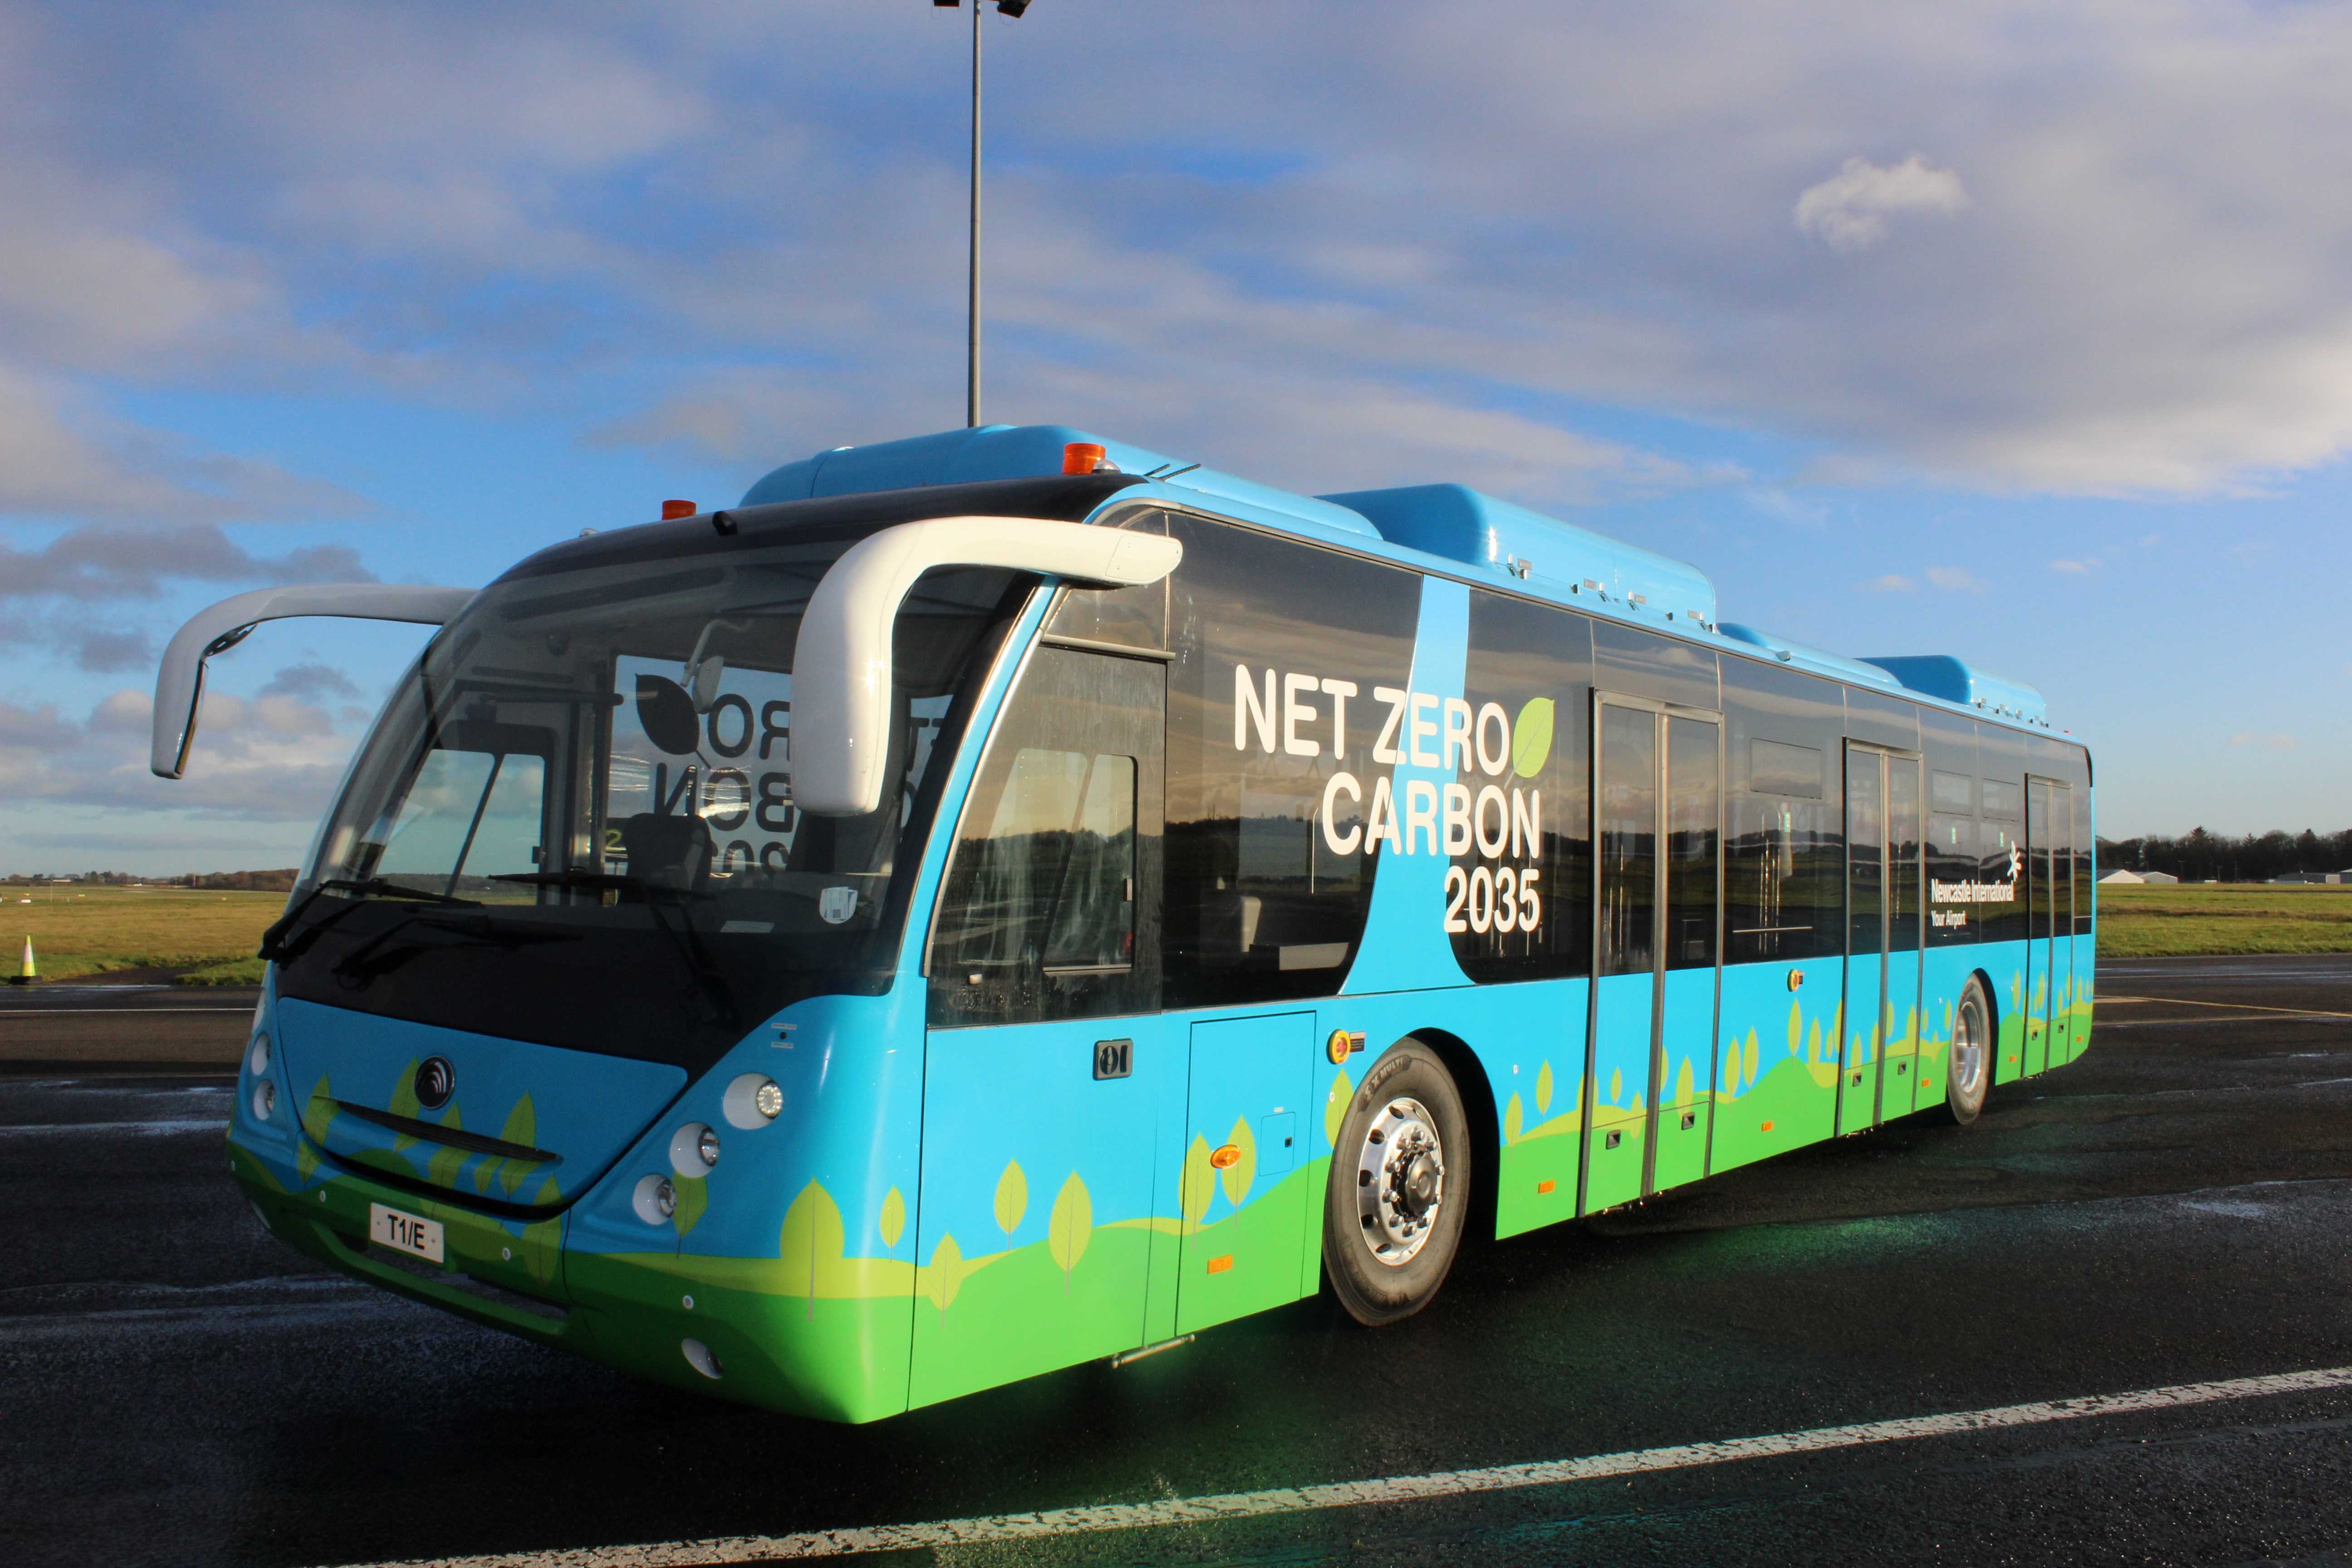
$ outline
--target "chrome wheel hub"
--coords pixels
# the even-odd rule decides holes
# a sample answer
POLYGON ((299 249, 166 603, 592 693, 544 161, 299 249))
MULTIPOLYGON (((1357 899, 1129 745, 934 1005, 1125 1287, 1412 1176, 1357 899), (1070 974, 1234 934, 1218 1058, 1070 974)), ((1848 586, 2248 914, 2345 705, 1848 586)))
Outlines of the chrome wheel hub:
POLYGON ((1357 1161, 1357 1194, 1362 1237, 1374 1258, 1389 1267, 1401 1267, 1413 1258, 1427 1243, 1444 1203, 1444 1153, 1429 1113, 1419 1101, 1397 1098, 1382 1107, 1367 1130, 1357 1161))
POLYGON ((1979 1087, 1984 1068, 1988 1047, 1986 1022, 1981 1009, 1971 996, 1959 1009, 1954 1030, 1949 1073, 1952 1085, 1965 1100, 1973 1098, 1979 1087))

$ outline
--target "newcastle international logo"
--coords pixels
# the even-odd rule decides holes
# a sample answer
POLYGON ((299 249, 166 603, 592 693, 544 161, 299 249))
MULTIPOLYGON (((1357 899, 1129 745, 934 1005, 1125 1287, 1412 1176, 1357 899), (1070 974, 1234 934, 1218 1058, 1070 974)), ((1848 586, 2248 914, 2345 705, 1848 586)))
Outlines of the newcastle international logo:
POLYGON ((1930 879, 1929 895, 1931 903, 1995 903, 2014 901, 2017 895, 2017 885, 2022 868, 2022 851, 2013 844, 2008 851, 2008 874, 2005 880, 1994 882, 1970 880, 1954 881, 1930 879))

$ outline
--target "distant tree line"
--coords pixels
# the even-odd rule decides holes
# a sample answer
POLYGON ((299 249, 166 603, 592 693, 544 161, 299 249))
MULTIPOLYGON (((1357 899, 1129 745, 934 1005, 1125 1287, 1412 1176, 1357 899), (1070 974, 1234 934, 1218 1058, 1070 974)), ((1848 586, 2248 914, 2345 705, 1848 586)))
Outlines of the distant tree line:
POLYGON ((2294 836, 2280 830, 2242 837, 2212 834, 2200 826, 2183 837, 2149 837, 2098 841, 2098 861, 2101 873, 2119 868, 2168 873, 2184 880, 2263 881, 2289 873, 2319 873, 2352 869, 2352 828, 2324 836, 2308 829, 2294 836))
POLYGON ((189 874, 174 880, 191 888, 211 890, 248 890, 272 892, 289 892, 299 875, 294 868, 279 869, 250 870, 207 874, 189 874))
POLYGON ((164 877, 148 877, 128 872, 90 870, 80 873, 17 873, 0 878, 0 886, 71 885, 76 886, 174 886, 210 890, 290 891, 298 876, 296 868, 283 868, 164 877))

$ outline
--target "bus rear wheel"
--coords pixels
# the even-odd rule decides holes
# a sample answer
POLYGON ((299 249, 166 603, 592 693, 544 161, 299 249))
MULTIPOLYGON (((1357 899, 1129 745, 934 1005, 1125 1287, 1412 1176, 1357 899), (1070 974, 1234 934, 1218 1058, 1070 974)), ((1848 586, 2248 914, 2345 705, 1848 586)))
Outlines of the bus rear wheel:
POLYGON ((1452 1076, 1435 1054, 1414 1039, 1392 1046, 1367 1072, 1336 1138, 1325 1204, 1324 1258, 1335 1294, 1350 1317, 1370 1327, 1389 1323, 1418 1312, 1437 1294, 1458 1252, 1474 1177, 1471 1138, 1463 1102, 1452 1076))
POLYGON ((1965 985, 1955 1016, 1947 1071, 1948 1106, 1955 1121, 1963 1125, 1974 1122, 1981 1113, 1989 1089, 1993 1045, 1990 1003, 1980 980, 1972 975, 1965 985))

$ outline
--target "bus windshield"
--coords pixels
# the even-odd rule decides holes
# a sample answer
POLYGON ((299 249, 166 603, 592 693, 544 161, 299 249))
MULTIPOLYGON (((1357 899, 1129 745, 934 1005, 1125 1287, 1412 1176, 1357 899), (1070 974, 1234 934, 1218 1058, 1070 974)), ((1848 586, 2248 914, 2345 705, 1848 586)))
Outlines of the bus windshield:
POLYGON ((796 531, 793 542, 651 560, 633 550, 554 570, 522 568, 486 590, 432 644, 393 696, 363 750, 271 946, 285 994, 491 1033, 665 1060, 719 1048, 787 1001, 820 990, 880 990, 886 983, 945 746, 952 745, 972 688, 1024 590, 1013 573, 982 568, 933 571, 908 595, 896 626, 893 750, 880 808, 863 817, 806 816, 792 802, 790 761, 793 659, 801 616, 826 568, 868 528, 796 531))

